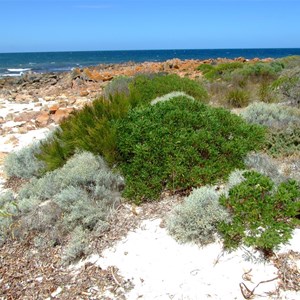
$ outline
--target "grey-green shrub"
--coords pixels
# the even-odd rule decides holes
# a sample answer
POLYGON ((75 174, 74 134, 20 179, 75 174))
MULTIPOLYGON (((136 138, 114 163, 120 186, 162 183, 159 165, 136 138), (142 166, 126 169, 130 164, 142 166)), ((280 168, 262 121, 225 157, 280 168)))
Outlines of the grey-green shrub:
MULTIPOLYGON (((75 232, 79 230, 79 234, 87 233, 92 231, 101 232, 109 227, 109 218, 120 201, 120 192, 124 186, 124 180, 120 175, 111 171, 101 157, 92 154, 88 152, 77 152, 62 168, 46 173, 42 178, 34 178, 21 189, 15 200, 17 209, 14 209, 11 214, 20 225, 19 231, 21 236, 31 230, 35 230, 39 234, 44 234, 48 235, 52 232, 61 239, 76 228, 75 232)), ((78 257, 83 243, 73 240, 67 251, 69 254, 67 255, 68 261, 73 257, 78 257)), ((0 227, 7 226, 12 223, 6 224, 9 220, 7 219, 3 225, 0 219, 0 227)), ((5 199, 0 198, 0 203, 7 203, 10 196, 5 199)), ((48 244, 55 243, 53 239, 53 241, 48 244)), ((4 234, 2 239, 5 239, 4 234)))
POLYGON ((246 156, 246 157, 244 161, 246 166, 254 170, 259 173, 268 177, 277 185, 287 180, 287 178, 280 173, 278 168, 272 158, 267 155, 268 154, 258 153, 251 153, 246 156))
POLYGON ((119 174, 113 174, 101 157, 98 157, 88 152, 81 152, 74 155, 62 168, 45 174, 42 178, 34 179, 20 190, 18 199, 20 210, 25 213, 30 211, 44 201, 52 199, 64 212, 64 218, 68 227, 72 228, 78 224, 91 229, 95 226, 98 220, 104 220, 120 197, 119 193, 125 183, 119 174))
POLYGON ((68 264, 78 259, 79 259, 87 253, 87 248, 88 244, 87 235, 85 231, 82 227, 78 226, 74 230, 71 236, 71 239, 67 246, 67 247, 64 252, 63 259, 64 262, 68 264))
POLYGON ((276 104, 258 103, 253 103, 246 108, 240 115, 248 122, 254 124, 258 124, 272 128, 283 128, 289 126, 295 125, 300 126, 300 110, 294 109, 284 106, 276 104))
POLYGON ((275 157, 283 157, 295 155, 299 155, 300 151, 300 128, 299 124, 294 126, 290 126, 286 128, 274 130, 270 130, 266 138, 265 148, 267 152, 271 155, 275 157))
POLYGON ((129 83, 133 81, 133 78, 128 77, 124 76, 120 76, 115 78, 104 88, 104 95, 105 99, 109 100, 110 98, 115 96, 117 94, 123 94, 127 96, 129 96, 130 92, 129 87, 129 83))
POLYGON ((279 78, 273 82, 272 86, 271 86, 276 92, 284 103, 288 105, 300 108, 300 76, 299 57, 298 60, 297 64, 290 68, 288 68, 282 72, 279 78))
POLYGON ((245 170, 239 170, 237 169, 230 173, 229 178, 228 176, 228 181, 226 185, 226 187, 228 190, 239 184, 245 180, 245 177, 243 175, 245 172, 245 170))
POLYGON ((218 201, 219 197, 218 193, 213 189, 215 188, 207 186, 193 190, 191 194, 185 199, 183 203, 175 208, 167 220, 167 228, 169 232, 174 238, 180 242, 194 242, 201 245, 205 245, 214 242, 218 224, 222 221, 226 221, 228 215, 226 211, 220 206, 218 201))
POLYGON ((13 193, 11 191, 7 191, 0 194, 0 246, 5 241, 6 237, 9 232, 9 229, 12 223, 13 223, 13 219, 12 218, 14 214, 16 214, 18 209, 16 205, 13 193))
POLYGON ((9 177, 16 177, 28 179, 39 175, 44 166, 44 163, 38 160, 35 155, 39 153, 39 143, 33 143, 33 144, 15 152, 10 153, 6 158, 4 164, 4 169, 6 173, 9 177))
POLYGON ((163 102, 168 101, 176 97, 184 96, 184 97, 189 99, 193 101, 195 100, 195 98, 191 96, 190 96, 184 92, 176 91, 169 93, 160 97, 158 97, 151 101, 151 105, 154 105, 160 102, 163 102))

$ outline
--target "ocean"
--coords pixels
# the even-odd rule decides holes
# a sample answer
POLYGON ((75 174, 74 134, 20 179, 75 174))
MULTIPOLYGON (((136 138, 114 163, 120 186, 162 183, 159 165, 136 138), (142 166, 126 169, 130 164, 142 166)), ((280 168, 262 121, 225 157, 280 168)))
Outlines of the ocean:
POLYGON ((148 61, 155 62, 163 61, 174 58, 185 59, 233 58, 240 57, 251 59, 256 57, 261 58, 278 58, 291 55, 300 55, 300 48, 285 48, 281 49, 277 48, 275 49, 221 49, 165 50, 107 51, 86 51, 64 52, 48 52, 26 53, 0 53, 0 77, 7 76, 18 76, 30 71, 39 73, 56 72, 63 72, 68 71, 78 67, 94 66, 100 64, 106 64, 123 63, 131 61, 134 62, 143 62, 148 61))

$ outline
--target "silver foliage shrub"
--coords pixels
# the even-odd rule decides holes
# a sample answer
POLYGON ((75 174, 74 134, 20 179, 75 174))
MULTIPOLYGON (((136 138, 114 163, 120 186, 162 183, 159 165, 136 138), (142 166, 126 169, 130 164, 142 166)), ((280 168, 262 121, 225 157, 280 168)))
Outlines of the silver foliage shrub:
POLYGON ((202 187, 192 191, 192 193, 185 199, 183 203, 175 208, 167 220, 167 228, 169 232, 174 238, 180 242, 194 242, 201 245, 209 244, 215 240, 215 236, 219 222, 229 218, 228 214, 219 204, 219 194, 215 191, 213 187, 202 187))
POLYGON ((243 182, 245 179, 243 175, 245 172, 245 170, 241 170, 237 169, 233 171, 229 174, 228 180, 223 190, 224 191, 219 191, 221 192, 227 196, 229 195, 229 190, 236 186, 237 185, 243 182))
POLYGON ((184 92, 176 91, 169 93, 160 97, 158 97, 151 101, 151 105, 154 105, 160 102, 163 102, 168 101, 176 97, 180 97, 183 96, 193 101, 195 100, 194 97, 193 97, 189 95, 184 92))
POLYGON ((79 259, 86 254, 87 254, 87 245, 88 247, 87 235, 85 231, 82 227, 78 226, 74 230, 71 235, 71 239, 66 248, 64 252, 63 259, 64 262, 68 264, 74 261, 79 259))
POLYGON ((9 235, 9 229, 11 225, 13 222, 12 216, 17 213, 17 209, 13 193, 9 191, 0 194, 0 246, 5 240, 8 233, 9 235))
POLYGON ((120 198, 120 191, 124 183, 121 176, 112 172, 101 157, 98 157, 88 152, 81 152, 74 155, 62 168, 46 174, 41 178, 37 179, 35 178, 21 189, 19 193, 19 205, 22 212, 27 213, 44 201, 49 200, 53 200, 64 212, 64 218, 66 223, 71 228, 80 224, 85 227, 92 229, 96 225, 98 220, 101 221, 105 220, 120 198))
POLYGON ((258 103, 253 103, 246 108, 241 114, 241 115, 247 122, 251 123, 258 124, 272 128, 284 128, 290 126, 300 126, 300 110, 296 109, 297 108, 292 109, 292 108, 281 105, 276 104, 258 103))
POLYGON ((244 161, 246 166, 256 171, 261 174, 269 177, 274 183, 279 184, 286 180, 287 178, 281 174, 276 164, 267 154, 259 153, 249 153, 246 157, 244 161))
POLYGON ((11 153, 6 157, 4 164, 4 170, 9 177, 16 177, 28 179, 39 175, 40 171, 44 168, 44 164, 34 156, 39 153, 39 143, 33 143, 33 144, 22 149, 11 153))
POLYGON ((119 76, 112 80, 104 89, 104 95, 105 99, 109 100, 111 96, 112 97, 113 97, 117 94, 124 94, 128 96, 130 93, 129 87, 129 83, 134 79, 132 78, 123 76, 119 76))
MULTIPOLYGON (((16 199, 17 209, 14 214, 21 225, 20 236, 33 229, 41 234, 49 235, 52 231, 60 233, 56 236, 65 236, 75 229, 81 234, 93 231, 100 233, 107 229, 109 225, 109 217, 120 201, 120 192, 124 186, 124 180, 120 175, 112 172, 103 159, 88 152, 77 152, 62 168, 46 173, 42 178, 34 178, 21 189, 16 199)), ((68 250, 68 260, 73 257, 78 257, 78 253, 82 251, 84 243, 80 243, 72 239, 72 244, 68 250)), ((0 198, 0 203, 8 202, 0 198)))

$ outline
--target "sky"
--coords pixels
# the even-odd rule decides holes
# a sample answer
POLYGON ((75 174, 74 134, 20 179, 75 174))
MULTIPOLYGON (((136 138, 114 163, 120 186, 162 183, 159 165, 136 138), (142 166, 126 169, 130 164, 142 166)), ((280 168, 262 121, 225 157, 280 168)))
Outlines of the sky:
POLYGON ((213 49, 236 48, 300 48, 300 0, 0 0, 0 52, 70 51, 103 50, 133 50, 156 49, 213 49))

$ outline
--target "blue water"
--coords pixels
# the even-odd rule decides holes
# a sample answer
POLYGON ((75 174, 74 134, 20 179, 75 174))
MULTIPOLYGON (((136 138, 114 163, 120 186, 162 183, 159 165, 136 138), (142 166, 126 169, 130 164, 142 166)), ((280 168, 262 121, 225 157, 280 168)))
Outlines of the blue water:
POLYGON ((51 72, 60 72, 72 70, 72 68, 89 66, 101 64, 123 63, 128 62, 163 61, 174 58, 185 59, 191 59, 228 58, 244 57, 248 59, 255 58, 268 58, 266 57, 278 58, 291 55, 300 55, 300 48, 282 49, 210 49, 188 50, 150 50, 128 51, 93 51, 71 52, 52 52, 30 53, 0 53, 0 77, 5 76, 15 76, 19 75, 23 72, 31 71, 40 73, 51 72))

